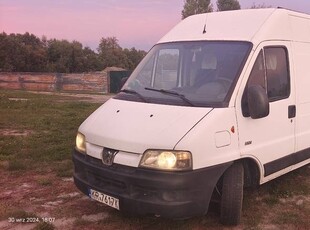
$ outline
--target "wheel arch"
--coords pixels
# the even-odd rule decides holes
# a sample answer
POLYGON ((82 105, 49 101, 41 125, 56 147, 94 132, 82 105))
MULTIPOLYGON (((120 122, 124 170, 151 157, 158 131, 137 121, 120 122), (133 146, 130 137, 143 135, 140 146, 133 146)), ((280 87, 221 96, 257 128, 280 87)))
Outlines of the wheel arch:
POLYGON ((240 162, 243 164, 244 170, 244 186, 247 187, 254 188, 258 186, 259 186, 261 178, 261 172, 259 164, 256 159, 255 159, 248 157, 247 158, 243 158, 235 162, 240 162))

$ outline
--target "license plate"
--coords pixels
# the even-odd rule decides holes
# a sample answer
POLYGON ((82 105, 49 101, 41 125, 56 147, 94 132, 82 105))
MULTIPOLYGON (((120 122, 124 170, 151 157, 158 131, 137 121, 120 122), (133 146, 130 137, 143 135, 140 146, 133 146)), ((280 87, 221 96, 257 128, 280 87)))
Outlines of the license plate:
POLYGON ((107 205, 116 209, 119 210, 119 199, 113 197, 100 192, 96 191, 92 189, 89 189, 89 194, 90 198, 91 198, 97 201, 107 205))

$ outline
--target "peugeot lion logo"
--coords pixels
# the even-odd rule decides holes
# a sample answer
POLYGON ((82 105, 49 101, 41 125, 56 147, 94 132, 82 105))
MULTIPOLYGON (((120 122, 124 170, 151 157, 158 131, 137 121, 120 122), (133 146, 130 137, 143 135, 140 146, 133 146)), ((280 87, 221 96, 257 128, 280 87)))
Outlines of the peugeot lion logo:
POLYGON ((113 164, 114 158, 115 156, 118 152, 119 151, 107 148, 104 148, 102 152, 102 160, 103 164, 110 166, 113 164))

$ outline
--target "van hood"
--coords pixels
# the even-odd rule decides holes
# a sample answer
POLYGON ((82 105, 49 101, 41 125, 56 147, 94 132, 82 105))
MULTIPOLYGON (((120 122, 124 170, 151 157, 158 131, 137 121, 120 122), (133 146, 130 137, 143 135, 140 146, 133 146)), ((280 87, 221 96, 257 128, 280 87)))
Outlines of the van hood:
POLYGON ((185 136, 190 129, 194 126, 210 112, 212 108, 187 107, 181 106, 161 105, 126 101, 115 99, 110 99, 85 120, 78 130, 86 136, 86 142, 96 145, 123 151, 142 154, 148 149, 173 149, 178 142, 185 136))

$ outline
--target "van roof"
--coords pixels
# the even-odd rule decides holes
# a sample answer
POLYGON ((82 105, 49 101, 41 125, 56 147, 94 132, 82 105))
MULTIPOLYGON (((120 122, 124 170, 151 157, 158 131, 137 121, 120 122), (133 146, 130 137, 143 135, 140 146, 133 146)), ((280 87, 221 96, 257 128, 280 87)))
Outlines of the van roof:
POLYGON ((267 9, 252 9, 229 11, 208 13, 191 16, 185 19, 178 24, 157 43, 163 43, 177 41, 215 40, 246 41, 251 41, 254 45, 265 40, 289 40, 310 41, 310 17, 309 15, 281 8, 271 8, 267 9), (205 33, 203 32, 205 27, 205 33))

